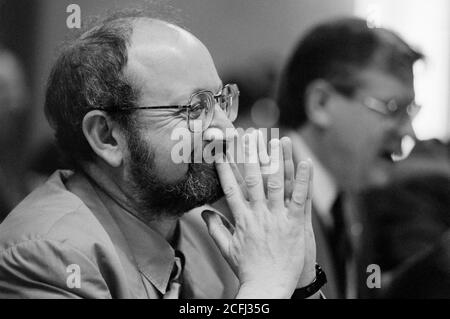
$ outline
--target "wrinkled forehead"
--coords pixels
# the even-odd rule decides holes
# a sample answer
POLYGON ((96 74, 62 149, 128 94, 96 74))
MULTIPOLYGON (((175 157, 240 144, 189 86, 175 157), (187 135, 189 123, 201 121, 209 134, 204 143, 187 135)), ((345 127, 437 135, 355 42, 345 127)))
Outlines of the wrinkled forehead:
POLYGON ((213 60, 208 50, 197 38, 187 31, 174 25, 158 20, 143 19, 135 22, 128 51, 128 63, 125 71, 127 75, 137 82, 141 90, 141 97, 148 103, 170 102, 182 96, 188 96, 198 89, 205 89, 216 90, 220 82, 213 60))

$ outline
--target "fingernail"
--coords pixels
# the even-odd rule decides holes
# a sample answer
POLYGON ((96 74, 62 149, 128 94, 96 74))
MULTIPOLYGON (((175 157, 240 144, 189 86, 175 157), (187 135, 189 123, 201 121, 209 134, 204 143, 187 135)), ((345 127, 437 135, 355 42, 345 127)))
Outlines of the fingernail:
POLYGON ((300 165, 300 169, 305 170, 307 170, 309 166, 309 163, 306 161, 301 161, 300 165))
POLYGON ((209 210, 203 210, 201 214, 202 218, 206 224, 207 223, 208 223, 209 218, 215 213, 209 210))

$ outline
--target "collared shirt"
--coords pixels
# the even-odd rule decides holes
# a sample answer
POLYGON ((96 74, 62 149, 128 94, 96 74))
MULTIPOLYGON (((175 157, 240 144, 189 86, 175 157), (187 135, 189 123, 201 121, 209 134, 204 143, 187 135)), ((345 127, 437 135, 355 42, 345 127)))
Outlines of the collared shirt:
POLYGON ((172 246, 159 234, 123 208, 82 174, 58 170, 46 183, 31 194, 12 211, 0 226, 0 298, 162 298, 170 286, 169 282, 175 261, 175 248, 185 255, 185 263, 182 275, 181 298, 233 298, 237 292, 239 282, 211 239, 201 218, 201 208, 188 213, 180 220, 178 227, 178 240, 172 246))

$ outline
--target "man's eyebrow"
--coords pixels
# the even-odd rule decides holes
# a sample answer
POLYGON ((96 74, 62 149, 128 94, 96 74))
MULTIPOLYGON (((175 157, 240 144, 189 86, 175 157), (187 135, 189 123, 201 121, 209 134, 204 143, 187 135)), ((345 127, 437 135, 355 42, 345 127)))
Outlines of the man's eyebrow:
POLYGON ((215 92, 213 92, 214 95, 218 95, 218 94, 222 93, 223 87, 223 82, 221 82, 218 88, 215 92))
MULTIPOLYGON (((219 86, 218 87, 215 91, 211 91, 215 94, 217 94, 221 92, 223 88, 223 82, 220 82, 219 86)), ((194 94, 201 91, 210 91, 210 90, 203 88, 197 88, 193 90, 192 94, 194 94)))
MULTIPOLYGON (((214 92, 215 91, 211 92, 215 95, 219 94, 223 89, 223 82, 221 81, 218 87, 218 89, 214 92)), ((191 92, 191 96, 196 93, 202 91, 208 90, 204 88, 196 88, 191 92)), ((179 100, 186 97, 186 95, 184 94, 176 98, 175 100, 179 100)), ((171 104, 176 104, 176 102, 175 102, 171 104)))
POLYGON ((223 83, 221 80, 219 87, 217 91, 216 90, 217 93, 222 91, 223 89, 223 83))

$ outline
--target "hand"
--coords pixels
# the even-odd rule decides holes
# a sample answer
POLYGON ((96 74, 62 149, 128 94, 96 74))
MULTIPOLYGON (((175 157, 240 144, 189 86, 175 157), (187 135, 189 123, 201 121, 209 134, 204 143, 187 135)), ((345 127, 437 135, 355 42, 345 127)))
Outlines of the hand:
MULTIPOLYGON (((303 272, 305 260, 311 258, 305 256, 306 252, 306 229, 308 198, 311 176, 311 163, 300 162, 290 201, 285 201, 285 176, 283 156, 283 151, 279 140, 272 140, 271 145, 271 164, 279 168, 267 177, 267 198, 264 192, 263 181, 260 170, 259 161, 244 164, 244 181, 248 196, 244 195, 229 163, 220 163, 216 164, 223 190, 235 221, 234 229, 227 228, 218 215, 211 212, 203 213, 210 233, 223 255, 235 272, 240 281, 240 289, 237 297, 257 298, 280 297, 289 298, 297 286, 303 272)), ((257 133, 245 137, 245 151, 246 159, 257 157, 257 133)))
MULTIPOLYGON (((284 137, 280 140, 282 145, 284 162, 284 185, 285 199, 289 201, 292 195, 295 171, 293 158, 292 143, 289 137, 284 137)), ((258 135, 258 140, 257 144, 258 150, 258 156, 260 160, 261 170, 265 192, 267 196, 267 185, 268 171, 270 171, 270 158, 267 152, 265 140, 261 131, 255 131, 258 135)), ((219 212, 229 220, 224 223, 231 222, 234 226, 234 219, 225 197, 224 196, 210 206, 219 212)), ((243 167, 239 167, 231 158, 229 164, 245 198, 248 199, 248 191, 240 171, 243 171, 243 167)))
MULTIPOLYGON (((307 160, 308 164, 310 167, 310 175, 305 215, 306 219, 305 226, 305 259, 304 268, 296 288, 302 288, 307 286, 313 282, 316 276, 315 263, 316 265, 316 245, 312 222, 312 192, 313 170, 313 166, 311 160, 307 160)), ((293 157, 292 143, 290 139, 284 136, 281 140, 283 150, 284 170, 284 193, 287 207, 288 206, 292 195, 294 183, 294 177, 295 173, 293 157)), ((261 132, 258 136, 259 140, 258 145, 259 149, 258 152, 260 159, 268 157, 263 138, 261 132)), ((267 181, 268 175, 263 175, 263 177, 265 188, 267 188, 267 181)), ((235 175, 240 173, 235 171, 234 171, 235 175)), ((269 162, 266 160, 261 162, 269 162)), ((241 182, 241 189, 243 184, 241 182)))
MULTIPOLYGON (((313 282, 316 276, 316 272, 315 268, 316 262, 316 245, 312 222, 312 198, 313 166, 312 161, 308 159, 307 163, 310 169, 308 191, 305 212, 305 257, 304 268, 296 288, 302 288, 307 286, 313 282)), ((292 143, 289 138, 281 138, 283 149, 285 188, 285 196, 286 204, 288 207, 292 195, 294 183, 294 176, 295 174, 293 158, 292 143)))

